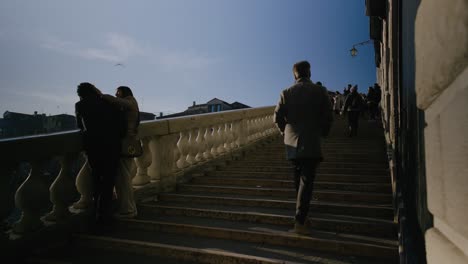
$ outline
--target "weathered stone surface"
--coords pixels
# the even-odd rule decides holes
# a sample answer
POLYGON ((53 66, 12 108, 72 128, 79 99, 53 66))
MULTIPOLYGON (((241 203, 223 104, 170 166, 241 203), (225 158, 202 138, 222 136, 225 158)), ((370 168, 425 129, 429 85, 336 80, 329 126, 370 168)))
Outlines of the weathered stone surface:
POLYGON ((431 228, 425 233, 426 242, 427 262, 430 264, 448 263, 455 264, 461 264, 468 263, 468 257, 441 233, 435 228, 431 228))
POLYGON ((416 79, 417 101, 418 107, 425 110, 440 94, 462 71, 468 64, 468 1, 464 0, 447 0, 443 1, 435 0, 425 0, 420 3, 415 27, 416 65, 416 79))
POLYGON ((428 207, 431 213, 442 219, 445 218, 445 205, 444 178, 444 169, 442 165, 442 159, 440 131, 440 118, 429 121, 428 119, 428 125, 425 129, 426 153, 426 166, 427 188, 428 207))
MULTIPOLYGON (((467 101, 468 103, 468 88, 463 91, 458 93, 454 100, 448 103, 444 111, 440 114, 441 138, 441 144, 442 162, 445 193, 446 204, 446 222, 468 239, 468 227, 467 225, 468 213, 468 177, 468 120, 467 101)), ((454 90, 454 87, 449 88, 454 90)))

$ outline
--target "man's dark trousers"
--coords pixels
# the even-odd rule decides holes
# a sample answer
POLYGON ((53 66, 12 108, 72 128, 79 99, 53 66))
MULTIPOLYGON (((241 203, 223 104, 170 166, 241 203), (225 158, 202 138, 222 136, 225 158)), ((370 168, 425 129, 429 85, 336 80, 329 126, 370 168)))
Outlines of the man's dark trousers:
POLYGON ((100 142, 93 145, 92 149, 87 151, 88 159, 92 171, 92 175, 94 182, 94 193, 93 193, 96 212, 96 219, 99 223, 109 221, 112 210, 112 198, 114 185, 119 163, 119 158, 120 150, 118 142, 108 142, 104 143, 100 142))
POLYGON ((350 129, 349 134, 351 136, 356 136, 357 134, 358 125, 359 121, 359 116, 360 112, 358 111, 348 111, 348 124, 350 129))
POLYGON ((297 197, 296 206, 296 210, 295 221, 303 225, 307 217, 309 209, 312 196, 315 173, 317 167, 319 163, 318 159, 305 158, 303 159, 293 159, 292 162, 294 166, 294 180, 297 197))

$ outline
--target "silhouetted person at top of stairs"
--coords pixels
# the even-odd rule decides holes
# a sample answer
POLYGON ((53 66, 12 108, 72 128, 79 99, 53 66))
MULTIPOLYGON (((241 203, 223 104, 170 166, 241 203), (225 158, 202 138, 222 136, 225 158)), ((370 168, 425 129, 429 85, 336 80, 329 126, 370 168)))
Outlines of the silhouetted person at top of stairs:
POLYGON ((365 103, 362 97, 357 91, 358 89, 357 84, 351 88, 350 93, 346 98, 341 114, 347 113, 348 117, 348 137, 357 136, 357 132, 360 112, 363 110, 365 103))
POLYGON ((295 84, 281 92, 280 99, 275 110, 274 121, 284 138, 284 144, 286 145, 287 159, 292 161, 294 168, 294 177, 297 196, 295 221, 294 232, 302 234, 306 234, 310 233, 308 225, 306 221, 312 194, 315 171, 319 163, 322 159, 321 142, 321 137, 326 137, 330 130, 333 119, 331 105, 328 93, 325 87, 313 83, 310 78, 310 64, 306 61, 297 62, 293 67, 293 72, 296 82, 295 84))

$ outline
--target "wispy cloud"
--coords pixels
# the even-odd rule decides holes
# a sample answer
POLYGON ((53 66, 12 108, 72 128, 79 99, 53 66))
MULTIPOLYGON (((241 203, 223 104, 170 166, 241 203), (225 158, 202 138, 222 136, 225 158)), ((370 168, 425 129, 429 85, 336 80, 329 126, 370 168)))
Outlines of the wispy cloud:
POLYGON ((43 91, 45 90, 38 91, 28 90, 22 89, 24 90, 14 89, 16 90, 7 91, 5 92, 12 95, 22 97, 29 97, 43 101, 44 101, 57 104, 72 104, 77 101, 77 96, 74 94, 69 93, 65 93, 61 94, 56 91, 43 91))
POLYGON ((54 36, 49 36, 45 37, 41 45, 44 48, 56 51, 64 54, 81 57, 85 59, 106 61, 114 63, 119 62, 124 62, 133 57, 141 57, 153 64, 156 64, 169 71, 176 69, 187 69, 194 70, 203 69, 219 62, 219 58, 214 58, 207 55, 203 55, 193 51, 166 50, 166 51, 159 50, 156 45, 152 46, 139 44, 135 39, 125 35, 116 33, 108 33, 100 47, 85 47, 74 42, 60 39, 54 36))
POLYGON ((193 52, 167 52, 160 55, 157 59, 159 64, 170 70, 175 69, 197 69, 206 68, 219 62, 221 60, 218 58, 214 58, 209 56, 197 54, 193 52))
POLYGON ((75 42, 63 40, 55 36, 49 36, 45 37, 41 45, 44 48, 69 55, 78 56, 87 59, 114 62, 124 61, 133 56, 143 55, 145 54, 142 48, 131 38, 127 36, 115 33, 110 33, 106 35, 103 45, 100 47, 84 47, 75 42))

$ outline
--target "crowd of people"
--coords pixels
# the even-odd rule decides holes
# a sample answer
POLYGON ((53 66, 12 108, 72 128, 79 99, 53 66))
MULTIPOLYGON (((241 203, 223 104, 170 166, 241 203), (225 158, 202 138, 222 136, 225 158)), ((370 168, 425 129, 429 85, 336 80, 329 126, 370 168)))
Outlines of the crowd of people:
POLYGON ((360 116, 369 120, 374 121, 380 118, 380 114, 381 88, 376 82, 373 86, 369 86, 367 94, 358 92, 358 85, 347 84, 349 85, 343 89, 343 95, 338 91, 329 95, 333 108, 334 113, 337 115, 347 115, 348 121, 348 136, 352 137, 357 135, 358 124, 360 116))

